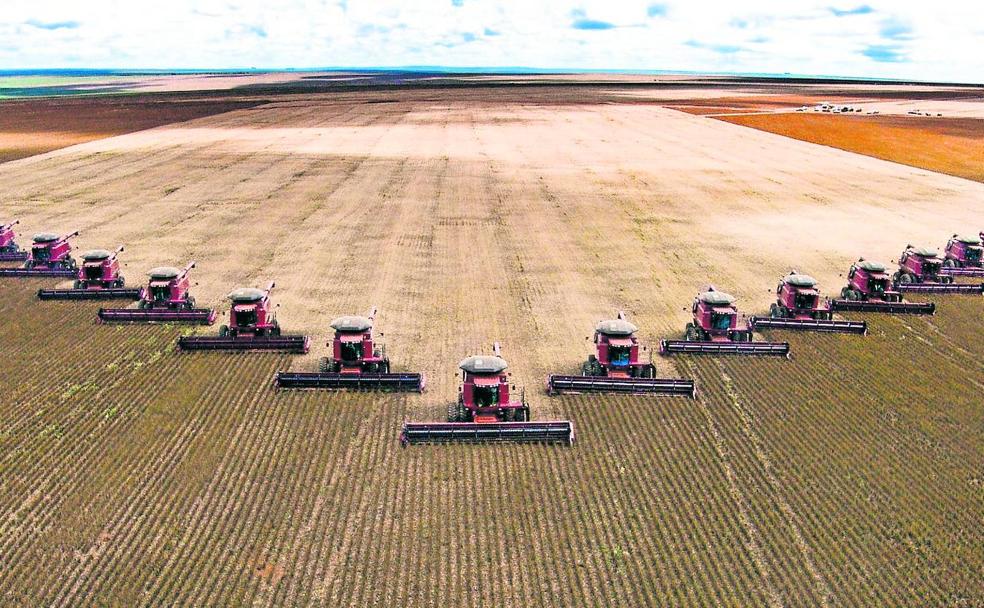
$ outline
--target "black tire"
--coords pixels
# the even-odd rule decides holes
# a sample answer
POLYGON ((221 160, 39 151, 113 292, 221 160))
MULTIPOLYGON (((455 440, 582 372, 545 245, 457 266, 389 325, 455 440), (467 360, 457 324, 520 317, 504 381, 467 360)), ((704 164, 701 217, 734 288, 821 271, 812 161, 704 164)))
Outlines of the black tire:
POLYGON ((334 370, 331 369, 332 364, 332 360, 327 357, 320 357, 318 364, 318 369, 320 373, 330 373, 334 370))
POLYGON ((79 280, 75 280, 73 283, 73 289, 82 289, 83 287, 82 282, 79 280))
POLYGON ((699 329, 692 323, 687 323, 685 331, 685 337, 686 341, 694 342, 695 341, 700 341, 701 338, 699 329))
POLYGON ((219 337, 228 337, 230 333, 229 328, 227 325, 221 325, 218 333, 219 337))
POLYGON ((281 331, 279 325, 280 324, 275 323, 269 330, 269 334, 272 336, 279 336, 281 335, 281 331))
POLYGON ((779 306, 775 303, 770 304, 770 318, 781 318, 781 312, 779 306))
POLYGON ((908 273, 901 273, 897 275, 896 282, 899 284, 910 284, 915 283, 914 276, 908 273))
POLYGON ((527 407, 523 407, 515 410, 514 421, 519 422, 527 422, 529 419, 529 411, 527 407))
POLYGON ((383 360, 383 361, 380 365, 380 373, 387 374, 391 373, 390 372, 390 364, 389 360, 383 360))
POLYGON ((959 266, 958 262, 955 260, 951 258, 946 258, 943 263, 943 266, 947 268, 955 268, 959 266))

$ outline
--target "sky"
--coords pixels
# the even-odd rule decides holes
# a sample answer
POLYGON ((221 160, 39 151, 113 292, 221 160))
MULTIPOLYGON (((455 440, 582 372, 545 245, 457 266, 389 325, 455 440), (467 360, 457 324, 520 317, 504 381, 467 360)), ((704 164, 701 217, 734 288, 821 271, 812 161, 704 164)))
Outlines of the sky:
POLYGON ((973 0, 857 0, 627 1, 613 0, 289 0, 259 2, 252 0, 4 0, 0 18, 0 69, 70 68, 195 69, 436 66, 457 67, 519 67, 594 70, 672 70, 706 72, 780 73, 984 83, 984 2, 973 0))

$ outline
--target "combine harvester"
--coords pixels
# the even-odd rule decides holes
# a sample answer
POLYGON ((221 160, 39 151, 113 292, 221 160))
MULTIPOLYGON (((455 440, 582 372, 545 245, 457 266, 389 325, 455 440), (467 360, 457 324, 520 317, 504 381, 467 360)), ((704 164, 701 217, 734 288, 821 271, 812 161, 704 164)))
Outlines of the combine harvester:
POLYGON ((19 247, 15 241, 15 235, 13 227, 19 223, 19 220, 15 220, 7 224, 0 225, 0 262, 20 262, 25 261, 28 257, 28 253, 19 247))
POLYGON ((401 444, 468 442, 525 442, 574 444, 574 429, 572 421, 530 421, 530 410, 523 391, 518 400, 513 400, 506 371, 507 363, 500 355, 498 343, 495 343, 493 356, 471 356, 460 362, 459 367, 462 371, 462 384, 457 402, 448 406, 448 422, 405 422, 400 437, 401 444))
POLYGON ((799 274, 794 271, 781 279, 776 289, 777 301, 770 306, 770 318, 751 317, 749 325, 753 330, 766 329, 783 329, 820 332, 866 334, 868 325, 863 321, 834 320, 830 302, 826 298, 822 299, 815 279, 807 275, 799 274))
POLYGON ((955 277, 961 276, 978 277, 984 277, 984 247, 981 246, 984 239, 984 233, 981 233, 980 238, 954 235, 948 242, 945 249, 945 258, 943 262, 943 267, 940 271, 940 275, 955 277))
POLYGON ((80 231, 76 231, 61 237, 53 233, 41 233, 34 235, 31 250, 22 268, 0 268, 0 277, 48 277, 71 278, 76 276, 77 263, 71 256, 71 246, 68 240, 78 235, 80 231))
POLYGON ((231 302, 229 326, 221 325, 218 336, 183 336, 179 338, 178 345, 182 350, 195 351, 249 351, 254 350, 305 353, 309 350, 309 337, 299 335, 282 336, 279 324, 272 309, 269 296, 276 283, 271 282, 265 290, 253 288, 240 288, 230 293, 228 297, 231 302))
POLYGON ((943 294, 984 294, 984 284, 955 284, 953 276, 942 273, 944 262, 935 249, 919 248, 908 245, 899 260, 899 268, 893 276, 893 281, 896 289, 903 293, 911 292, 918 293, 943 294))
POLYGON ((402 372, 390 373, 390 360, 385 356, 385 348, 376 344, 372 331, 376 308, 372 307, 366 316, 343 316, 333 320, 330 325, 335 331, 334 340, 327 344, 332 347, 332 356, 322 358, 319 362, 319 372, 277 372, 275 382, 279 388, 354 389, 423 392, 426 379, 422 373, 402 372))
POLYGON ((121 244, 114 252, 103 250, 93 250, 85 252, 81 256, 83 261, 72 289, 39 289, 38 298, 42 300, 86 300, 109 299, 142 299, 144 290, 137 288, 124 288, 125 280, 121 273, 117 255, 125 249, 121 244))
POLYGON ((691 380, 654 378, 655 368, 651 361, 640 360, 640 345, 635 335, 639 328, 626 320, 624 313, 620 311, 616 319, 599 322, 595 328, 594 339, 596 354, 589 355, 587 360, 582 366, 581 376, 565 375, 549 375, 547 382, 547 393, 553 395, 564 392, 587 393, 614 393, 675 395, 695 397, 695 383, 691 380))
POLYGON ((897 314, 935 314, 935 303, 916 303, 903 301, 901 292, 889 290, 889 278, 885 264, 866 260, 862 258, 851 266, 848 275, 848 285, 841 289, 841 299, 832 300, 831 307, 835 311, 874 312, 897 314))
POLYGON ((197 264, 193 261, 182 269, 171 267, 160 267, 152 269, 148 274, 149 278, 148 286, 142 290, 142 296, 136 309, 100 309, 98 314, 101 321, 119 323, 185 323, 210 325, 215 321, 216 313, 211 309, 195 308, 195 299, 189 294, 190 282, 188 276, 191 269, 197 264))
POLYGON ((710 286, 708 290, 697 295, 692 306, 693 321, 687 324, 685 332, 685 340, 661 340, 661 354, 757 355, 788 356, 790 348, 788 342, 752 342, 753 330, 751 326, 739 327, 739 316, 734 297, 725 293, 716 291, 710 286))

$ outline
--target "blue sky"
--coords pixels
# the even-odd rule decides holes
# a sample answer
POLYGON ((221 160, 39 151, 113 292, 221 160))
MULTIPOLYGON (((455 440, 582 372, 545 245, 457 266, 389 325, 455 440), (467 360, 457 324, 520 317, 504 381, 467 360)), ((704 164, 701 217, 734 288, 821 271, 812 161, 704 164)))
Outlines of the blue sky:
POLYGON ((812 1, 747 0, 742 2, 514 0, 284 0, 279 2, 236 0, 115 1, 5 0, 0 15, 0 69, 63 68, 265 68, 339 66, 364 67, 425 65, 502 67, 507 66, 592 69, 635 69, 791 73, 984 82, 984 3, 965 1, 812 1))

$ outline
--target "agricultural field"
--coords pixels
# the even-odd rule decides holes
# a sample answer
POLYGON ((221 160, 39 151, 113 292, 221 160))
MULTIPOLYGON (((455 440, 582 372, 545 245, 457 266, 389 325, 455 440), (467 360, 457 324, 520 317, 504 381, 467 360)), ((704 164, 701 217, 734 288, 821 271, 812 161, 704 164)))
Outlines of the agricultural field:
POLYGON ((19 217, 24 232, 80 229, 79 249, 126 244, 124 272, 132 285, 152 266, 196 260, 193 291, 199 303, 226 310, 223 296, 235 287, 277 281, 273 295, 284 331, 313 336, 310 355, 177 353, 178 326, 118 327, 94 323, 98 303, 37 303, 35 291, 58 281, 4 279, 0 284, 0 331, 5 335, 0 438, 0 597, 5 605, 196 605, 537 606, 682 605, 705 606, 984 606, 982 528, 984 296, 940 297, 935 317, 868 316, 868 337, 766 334, 792 343, 792 359, 655 358, 660 374, 697 378, 699 398, 544 395, 546 374, 579 370, 595 322, 624 309, 649 346, 682 332, 693 295, 709 283, 735 294, 748 315, 767 310, 778 278, 793 268, 814 275, 832 295, 858 255, 892 261, 908 243, 941 246, 953 231, 981 230, 983 183, 814 144, 663 106, 689 89, 619 89, 617 84, 493 86, 476 83, 456 88, 297 90, 229 96, 248 105, 0 164, 0 219, 19 217), (398 446, 403 420, 439 420, 457 393, 457 361, 489 347, 499 340, 516 384, 525 387, 536 419, 571 419, 578 435, 575 445, 398 446), (395 370, 424 371, 429 388, 422 395, 278 391, 272 386, 275 370, 314 370, 334 316, 361 312, 373 305, 395 370))

